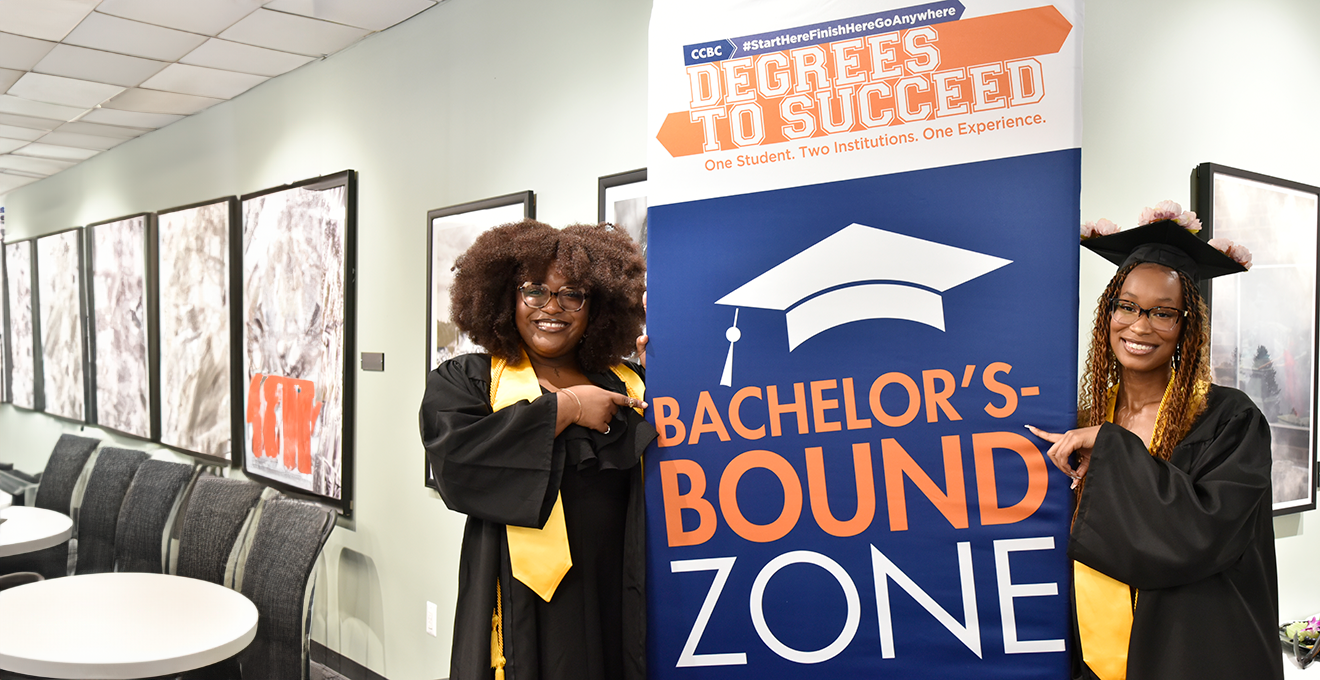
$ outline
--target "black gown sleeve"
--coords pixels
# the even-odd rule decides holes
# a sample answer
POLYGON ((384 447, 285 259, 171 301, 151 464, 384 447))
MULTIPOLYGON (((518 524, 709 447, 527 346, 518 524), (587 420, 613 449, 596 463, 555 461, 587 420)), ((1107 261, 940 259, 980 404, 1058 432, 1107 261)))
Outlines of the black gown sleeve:
POLYGON ((1138 436, 1114 424, 1101 425, 1073 527, 1070 551, 1072 558, 1139 589, 1167 588, 1196 582, 1231 568, 1257 540, 1257 515, 1271 488, 1271 452, 1269 427, 1263 415, 1254 406, 1231 403, 1208 406, 1198 425, 1176 449, 1168 462, 1152 456, 1138 436))
POLYGON ((421 435, 441 496, 450 509, 493 523, 537 527, 544 526, 557 496, 563 467, 562 447, 555 447, 557 396, 548 394, 530 402, 522 401, 494 413, 488 401, 490 358, 485 355, 465 355, 446 362, 430 373, 420 412, 421 435))

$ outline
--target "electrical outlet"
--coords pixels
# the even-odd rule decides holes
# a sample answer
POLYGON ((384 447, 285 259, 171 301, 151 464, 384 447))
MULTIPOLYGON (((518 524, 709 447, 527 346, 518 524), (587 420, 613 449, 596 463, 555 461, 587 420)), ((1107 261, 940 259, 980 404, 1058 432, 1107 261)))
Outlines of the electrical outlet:
POLYGON ((433 637, 437 636, 436 622, 437 616, 437 606, 434 602, 426 601, 426 632, 433 637))

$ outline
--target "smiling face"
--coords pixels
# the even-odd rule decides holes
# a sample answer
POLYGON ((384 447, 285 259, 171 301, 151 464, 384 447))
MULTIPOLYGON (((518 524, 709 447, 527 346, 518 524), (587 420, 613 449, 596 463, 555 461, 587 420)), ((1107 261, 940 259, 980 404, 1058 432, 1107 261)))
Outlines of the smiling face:
MULTIPOLYGON (((587 299, 580 310, 573 312, 565 312, 560 305, 557 297, 553 297, 541 308, 537 309, 527 305, 516 291, 515 321, 525 349, 533 360, 558 362, 575 356, 580 341, 586 331, 589 315, 591 299, 587 299)), ((571 284, 563 276, 553 262, 543 276, 534 278, 532 282, 544 284, 553 292, 571 284)))
MULTIPOLYGON (((1111 316, 1109 326, 1110 345, 1118 361, 1125 371, 1167 371, 1171 365, 1182 329, 1182 322, 1167 331, 1159 331, 1152 326, 1147 315, 1142 314, 1130 324, 1119 323, 1111 316)), ((1185 309, 1180 278, 1176 272, 1160 265, 1146 263, 1137 266, 1128 274, 1117 298, 1128 301, 1144 309, 1158 306, 1185 309)))

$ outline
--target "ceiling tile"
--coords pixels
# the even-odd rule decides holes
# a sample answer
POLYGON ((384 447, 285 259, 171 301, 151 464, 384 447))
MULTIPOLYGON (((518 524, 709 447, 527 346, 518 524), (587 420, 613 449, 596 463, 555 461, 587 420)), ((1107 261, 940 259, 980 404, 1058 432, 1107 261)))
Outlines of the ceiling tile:
MULTIPOLYGON (((66 123, 56 128, 55 132, 63 132, 86 135, 92 135, 123 140, 134 138, 152 130, 132 127, 126 127, 114 125, 105 125, 87 122, 85 118, 78 121, 66 123)), ((0 127, 0 136, 4 136, 4 130, 0 127)))
POLYGON ((264 9, 259 9, 219 35, 223 39, 284 51, 319 57, 333 53, 354 42, 367 34, 367 30, 264 9))
MULTIPOLYGON (((126 139, 68 132, 54 131, 39 139, 41 144, 48 144, 85 149, 92 149, 100 151, 107 150, 123 143, 126 139)), ((44 154, 31 154, 35 156, 44 154)))
POLYGON ((126 90, 126 91, 105 103, 103 107, 137 112, 171 114, 187 116, 223 101, 219 99, 137 88, 126 90))
POLYGON ((0 195, 14 189, 31 183, 38 180, 34 177, 28 177, 6 173, 0 173, 0 195))
POLYGON ((5 154, 27 145, 27 141, 16 139, 0 138, 0 154, 5 154))
POLYGON ((277 51, 219 39, 212 38, 181 59, 181 63, 274 77, 285 73, 314 60, 314 57, 277 51))
POLYGON ((173 62, 197 47, 206 40, 206 36, 174 30, 95 12, 90 15, 65 39, 65 43, 141 57, 173 62))
POLYGON ((20 70, 24 71, 29 70, 45 56, 57 43, 45 41, 7 33, 0 33, 0 67, 20 70))
POLYGON ((12 95, 0 95, 0 113, 6 113, 43 118, 56 119, 60 122, 66 122, 77 117, 91 107, 73 107, 33 101, 12 95))
POLYGON ((36 117, 6 113, 0 111, 0 125, 14 126, 42 131, 54 130, 66 121, 58 120, 42 117, 36 117))
POLYGON ((268 9, 379 31, 394 25, 434 5, 433 0, 373 0, 366 2, 359 0, 275 0, 264 5, 268 9))
POLYGON ((96 7, 100 0, 0 0, 0 31, 47 40, 58 41, 63 38, 96 7))
MULTIPOLYGON (((185 116, 170 114, 148 113, 113 109, 104 107, 90 111, 78 121, 116 126, 123 126, 154 129, 163 127, 183 118, 185 116)), ((0 123, 6 122, 0 116, 0 123)))
POLYGON ((230 99, 267 80, 268 77, 230 71, 176 63, 170 65, 161 72, 141 84, 143 88, 225 99, 230 99))
POLYGON ((24 75, 24 71, 4 68, 0 68, 0 92, 4 92, 24 75))
POLYGON ((51 175, 72 166, 73 162, 46 159, 10 154, 0 156, 0 169, 11 169, 39 175, 51 175))
POLYGON ((89 109, 124 91, 124 87, 83 80, 28 72, 9 89, 9 94, 35 101, 89 109))
POLYGON ((214 36, 261 6, 264 0, 227 0, 219 2, 215 0, 104 0, 96 9, 100 12, 155 25, 214 36))
POLYGON ((169 65, 164 62, 69 45, 60 44, 31 69, 35 72, 130 87, 136 86, 169 65))
POLYGON ((29 141, 34 141, 47 133, 42 130, 36 130, 28 128, 9 125, 0 124, 0 138, 29 141))
POLYGON ((41 143, 31 143, 13 152, 13 155, 64 161, 81 161, 101 153, 101 150, 80 148, 41 143))

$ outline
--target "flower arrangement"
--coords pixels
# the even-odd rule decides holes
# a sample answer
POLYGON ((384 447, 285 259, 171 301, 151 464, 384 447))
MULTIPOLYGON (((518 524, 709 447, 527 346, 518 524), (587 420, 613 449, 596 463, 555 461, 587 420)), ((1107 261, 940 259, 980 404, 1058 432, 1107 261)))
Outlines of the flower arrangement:
POLYGON ((1320 638, 1320 614, 1309 618, 1284 624, 1279 627, 1280 638, 1286 649, 1291 650, 1294 657, 1302 668, 1306 667, 1316 658, 1317 642, 1320 638))
POLYGON ((1252 254, 1246 247, 1240 244, 1235 244, 1232 240, 1219 238, 1209 239, 1208 244, 1224 253, 1249 270, 1252 265, 1252 254))
POLYGON ((1201 223, 1194 212, 1182 210, 1181 205, 1171 200, 1163 200, 1153 208, 1144 208, 1138 222, 1138 226, 1142 226, 1163 220, 1172 220, 1193 233, 1198 233, 1202 227, 1201 223))
POLYGON ((1084 223, 1081 227, 1081 237, 1083 240, 1094 237, 1110 235, 1118 232, 1119 228, 1117 224, 1107 219, 1102 218, 1097 221, 1084 223))
MULTIPOLYGON (((1143 226, 1164 220, 1171 220, 1193 233, 1199 233, 1203 226, 1194 212, 1182 210, 1181 205, 1171 200, 1163 200, 1153 208, 1149 207, 1143 209, 1137 226, 1143 226)), ((1215 238, 1208 241, 1209 245, 1220 251, 1249 270, 1252 265, 1252 254, 1244 245, 1235 243, 1229 239, 1215 238)), ((1121 230, 1113 221, 1103 218, 1097 221, 1081 224, 1080 236, 1082 240, 1114 234, 1121 230)))

